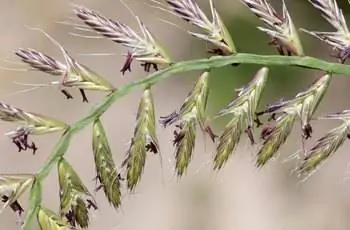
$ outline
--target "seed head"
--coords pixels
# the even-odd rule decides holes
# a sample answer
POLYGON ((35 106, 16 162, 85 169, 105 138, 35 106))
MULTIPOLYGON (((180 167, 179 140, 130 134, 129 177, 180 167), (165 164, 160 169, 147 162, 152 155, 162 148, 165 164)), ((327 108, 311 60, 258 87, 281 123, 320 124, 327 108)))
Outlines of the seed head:
POLYGON ((7 136, 11 137, 14 143, 19 149, 19 151, 23 150, 32 149, 34 154, 37 149, 36 145, 33 142, 29 145, 28 138, 29 135, 40 135, 55 132, 66 130, 69 126, 64 123, 55 119, 51 118, 45 116, 30 112, 26 112, 22 110, 0 102, 0 120, 8 122, 19 123, 23 125, 19 127, 16 130, 6 133, 7 136))
MULTIPOLYGON (((59 85, 66 88, 78 88, 82 95, 84 103, 88 101, 85 94, 84 90, 92 90, 108 92, 114 91, 115 89, 112 85, 101 76, 92 70, 85 66, 79 63, 74 59, 70 55, 62 46, 58 44, 63 54, 66 63, 64 64, 47 55, 32 49, 19 49, 15 54, 20 57, 22 61, 30 65, 31 68, 40 71, 56 76, 61 76, 61 81, 55 81, 50 83, 53 85, 59 85)), ((61 92, 69 99, 73 98, 71 94, 65 89, 61 89, 61 92)))
POLYGON ((309 0, 314 7, 322 12, 322 16, 337 30, 334 32, 326 32, 310 31, 303 29, 303 31, 323 41, 332 47, 337 53, 334 55, 341 61, 339 62, 344 63, 350 54, 350 35, 346 21, 341 9, 338 6, 336 0, 309 0))
POLYGON ((179 129, 179 131, 174 131, 174 139, 173 143, 176 148, 175 159, 176 157, 176 163, 175 168, 178 176, 180 177, 186 172, 188 167, 191 160, 195 145, 196 133, 196 125, 197 123, 195 118, 190 118, 192 119, 188 120, 177 126, 179 129))
POLYGON ((295 122, 298 116, 298 112, 300 109, 300 107, 288 107, 290 108, 285 108, 283 113, 278 117, 274 126, 268 128, 270 129, 268 130, 265 128, 262 133, 262 139, 264 140, 263 144, 257 155, 256 167, 261 167, 265 165, 269 160, 275 156, 277 152, 284 143, 290 134, 293 128, 295 122))
POLYGON ((1 174, 0 177, 0 190, 1 200, 5 203, 3 208, 5 208, 9 206, 14 210, 12 211, 18 212, 20 215, 23 211, 23 208, 19 205, 18 201, 17 201, 22 194, 29 188, 32 183, 34 178, 32 174, 1 174))
POLYGON ((56 76, 63 76, 67 71, 66 65, 45 54, 39 52, 33 49, 27 48, 29 49, 24 49, 20 48, 19 50, 14 53, 19 57, 20 57, 22 61, 30 65, 30 67, 34 70, 39 70, 46 73, 56 76))
POLYGON ((87 8, 80 6, 75 6, 74 13, 87 25, 93 30, 117 43, 129 48, 127 59, 121 71, 124 75, 125 71, 131 70, 131 63, 133 59, 135 59, 141 62, 147 72, 149 71, 152 65, 157 71, 158 65, 167 65, 171 63, 170 59, 157 40, 148 29, 137 16, 136 18, 141 31, 141 35, 138 34, 127 25, 117 21, 115 21, 87 8))
POLYGON ((268 160, 275 156, 277 152, 289 135, 298 116, 301 120, 303 136, 306 139, 310 138, 313 130, 310 122, 314 113, 328 88, 332 76, 327 74, 320 77, 306 90, 297 94, 295 98, 287 101, 282 100, 268 106, 268 108, 260 114, 268 113, 272 114, 272 118, 275 118, 276 114, 280 114, 276 121, 276 125, 265 128, 262 133, 262 137, 264 141, 263 145, 258 153, 257 166, 261 167, 266 164, 268 160))
POLYGON ((127 185, 129 190, 133 190, 139 181, 141 177, 145 165, 146 157, 147 152, 152 152, 155 154, 159 154, 159 147, 158 140, 156 135, 155 116, 153 97, 151 91, 151 90, 148 86, 144 91, 138 109, 136 120, 136 125, 130 147, 127 153, 126 159, 124 160, 123 164, 127 169, 127 185))
POLYGON ((275 46, 281 55, 291 55, 291 54, 300 56, 304 55, 303 49, 296 29, 291 18, 284 1, 283 2, 283 16, 278 15, 268 0, 241 0, 252 12, 264 22, 267 27, 257 27, 262 31, 266 32, 272 39, 271 44, 275 46))
POLYGON ((246 131, 253 145, 255 142, 252 129, 256 120, 256 110, 264 87, 267 80, 268 69, 264 67, 258 71, 251 82, 246 86, 238 90, 238 97, 230 103, 222 110, 217 114, 217 118, 228 114, 232 114, 233 116, 230 122, 226 126, 222 135, 220 136, 215 157, 214 158, 214 169, 221 169, 234 151, 239 142, 242 132, 246 131))
POLYGON ((120 180, 119 182, 118 172, 116 171, 116 167, 113 159, 112 154, 106 135, 105 131, 100 120, 96 120, 93 125, 93 150, 96 169, 97 174, 97 178, 99 181, 110 204, 117 208, 121 203, 120 180))
POLYGON ((168 116, 162 117, 160 121, 163 125, 165 127, 179 121, 179 125, 175 126, 179 129, 174 132, 174 140, 173 142, 176 149, 176 154, 175 152, 176 160, 176 170, 179 177, 180 177, 185 173, 190 162, 195 145, 196 129, 196 125, 199 124, 203 132, 208 129, 205 124, 206 117, 205 114, 209 92, 209 86, 208 88, 209 78, 209 72, 202 73, 197 82, 188 95, 180 109, 179 112, 174 112, 168 116))
POLYGON ((328 88, 330 83, 331 77, 331 75, 327 74, 326 74, 317 79, 311 86, 309 89, 299 94, 295 97, 300 99, 298 100, 303 100, 300 116, 302 124, 303 136, 307 139, 311 136, 312 132, 312 128, 310 124, 311 119, 328 88))
POLYGON ((54 212, 46 208, 41 206, 39 210, 38 209, 37 217, 39 225, 41 230, 69 230, 74 229, 70 225, 54 212))
POLYGON ((75 227, 77 225, 82 228, 87 228, 89 224, 89 209, 97 209, 97 205, 92 196, 70 164, 66 160, 62 158, 58 163, 58 172, 60 191, 60 212, 62 217, 65 217, 70 224, 75 227))
POLYGON ((341 125, 333 129, 327 133, 322 137, 316 141, 315 145, 306 153, 301 165, 300 166, 298 171, 300 176, 308 176, 315 172, 318 167, 333 154, 334 154, 345 141, 349 137, 350 129, 350 110, 344 110, 344 111, 333 114, 323 117, 318 119, 339 119, 343 121, 341 125))
POLYGON ((188 33, 195 37, 208 42, 214 45, 215 47, 211 52, 221 55, 230 55, 236 53, 236 49, 232 39, 227 29, 215 8, 212 0, 209 0, 212 17, 212 21, 210 21, 203 11, 199 7, 195 0, 167 0, 170 10, 172 10, 174 14, 193 25, 194 25, 204 30, 204 33, 197 33, 188 31, 188 33))

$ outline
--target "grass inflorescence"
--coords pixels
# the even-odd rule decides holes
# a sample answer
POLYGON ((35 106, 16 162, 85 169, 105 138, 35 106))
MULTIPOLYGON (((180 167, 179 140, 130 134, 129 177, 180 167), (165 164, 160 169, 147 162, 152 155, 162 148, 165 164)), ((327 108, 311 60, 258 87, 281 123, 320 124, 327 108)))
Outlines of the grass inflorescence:
POLYGON ((269 55, 247 54, 239 52, 222 18, 214 5, 213 0, 209 0, 210 17, 203 11, 195 0, 168 0, 164 3, 154 0, 150 0, 155 8, 182 19, 197 28, 199 32, 187 31, 191 35, 211 45, 209 53, 212 57, 175 63, 150 29, 136 16, 139 32, 116 19, 111 19, 98 12, 79 5, 73 5, 73 13, 82 24, 75 24, 75 29, 82 32, 80 36, 89 36, 84 33, 95 33, 127 48, 125 63, 120 70, 122 75, 129 71, 134 60, 139 61, 148 76, 117 88, 105 78, 77 60, 71 53, 45 32, 37 28, 60 49, 64 61, 60 61, 49 55, 31 48, 20 48, 14 54, 28 66, 28 70, 40 71, 59 78, 47 86, 57 86, 67 99, 74 98, 69 91, 78 89, 84 102, 88 102, 86 91, 100 91, 106 94, 105 98, 84 117, 71 125, 67 122, 32 112, 1 102, 0 107, 0 121, 20 124, 15 130, 6 133, 11 139, 19 151, 25 150, 40 151, 34 142, 28 136, 41 135, 60 131, 62 135, 49 157, 37 173, 0 174, 0 196, 5 208, 11 208, 20 218, 25 212, 26 216, 22 226, 25 230, 30 229, 33 219, 37 218, 40 229, 76 229, 89 227, 91 211, 98 209, 96 201, 74 167, 65 158, 72 136, 88 125, 92 123, 92 142, 91 147, 94 160, 97 186, 94 191, 102 191, 110 205, 117 210, 122 204, 122 190, 124 185, 130 193, 137 188, 147 167, 146 160, 149 155, 161 155, 161 148, 157 135, 157 122, 156 99, 152 94, 152 86, 177 73, 192 71, 202 71, 181 106, 166 116, 160 117, 159 121, 164 127, 173 126, 174 164, 175 172, 179 178, 184 176, 189 168, 196 149, 196 139, 199 130, 209 136, 217 149, 213 156, 213 169, 218 171, 226 165, 245 134, 252 145, 258 145, 256 156, 256 167, 263 167, 272 159, 277 157, 279 151, 292 132, 296 122, 302 127, 298 130, 302 139, 300 143, 297 173, 300 177, 307 178, 338 150, 350 135, 350 111, 346 110, 325 116, 315 117, 314 115, 329 87, 332 77, 341 74, 350 75, 350 67, 344 64, 350 54, 350 44, 348 27, 343 13, 334 0, 310 0, 311 5, 321 11, 322 15, 336 30, 335 32, 302 30, 325 42, 333 48, 338 63, 329 62, 315 58, 306 56, 296 27, 284 1, 281 14, 273 8, 268 0, 240 0, 244 5, 264 23, 265 27, 257 27, 263 32, 268 34, 271 39, 269 43, 277 49, 279 55, 269 55), (103 115, 117 100, 136 89, 144 90, 139 103, 134 130, 128 149, 122 162, 116 162, 103 123, 103 115), (287 65, 320 70, 324 72, 311 85, 291 99, 286 100, 282 99, 259 110, 260 100, 268 81, 268 74, 273 65, 287 65), (248 84, 235 90, 238 95, 211 119, 206 113, 210 88, 209 81, 213 74, 212 69, 237 64, 248 64, 262 65, 248 84), (44 180, 55 166, 57 168, 60 204, 58 213, 50 210, 42 202, 43 192, 42 188, 44 180), (342 120, 341 124, 320 137, 309 150, 305 146, 305 142, 310 140, 315 132, 312 123, 330 119, 342 120), (222 132, 216 135, 211 128, 213 122, 223 116, 231 117, 222 132), (18 201, 26 190, 30 190, 30 196, 28 210, 18 201), (260 138, 257 138, 254 131, 260 129, 260 138))

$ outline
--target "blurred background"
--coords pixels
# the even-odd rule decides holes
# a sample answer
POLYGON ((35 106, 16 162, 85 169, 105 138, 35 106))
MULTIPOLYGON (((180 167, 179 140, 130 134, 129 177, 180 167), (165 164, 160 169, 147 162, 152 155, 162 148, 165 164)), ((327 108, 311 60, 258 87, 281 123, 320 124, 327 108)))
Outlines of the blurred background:
MULTIPOLYGON (((163 157, 163 168, 157 156, 149 155, 141 182, 133 194, 129 194, 123 189, 123 206, 117 211, 109 206, 102 191, 95 194, 99 209, 91 215, 90 230, 213 230, 254 230, 314 230, 331 229, 336 230, 349 229, 350 219, 349 143, 345 144, 323 167, 306 182, 302 183, 292 172, 295 167, 295 162, 282 162, 300 147, 299 126, 281 150, 279 156, 261 169, 256 169, 254 161, 258 146, 251 146, 245 136, 225 167, 219 172, 213 172, 211 162, 216 147, 198 131, 195 154, 186 176, 178 180, 174 172, 173 128, 164 129, 159 125, 157 129, 163 157)), ((0 0, 1 35, 0 40, 0 66, 23 69, 13 53, 19 48, 33 48, 63 60, 59 49, 39 32, 28 29, 28 27, 40 27, 60 42, 78 60, 107 78, 117 86, 146 76, 142 69, 135 61, 132 72, 122 76, 119 71, 124 61, 125 48, 106 39, 92 39, 76 37, 70 34, 75 31, 73 27, 58 22, 75 22, 70 0, 34 0, 30 1, 10 0, 0 0), (107 56, 85 55, 96 53, 113 53, 107 56)), ((82 103, 79 93, 73 90, 75 100, 66 101, 58 90, 46 87, 29 93, 13 94, 27 88, 14 83, 47 83, 57 79, 44 73, 19 71, 0 70, 1 83, 0 98, 4 102, 20 108, 54 117, 72 123, 86 114, 92 106, 103 98, 103 94, 88 92, 89 104, 82 103)), ((194 28, 177 18, 151 7, 151 0, 124 0, 129 6, 157 36, 175 60, 184 60, 207 57, 206 44, 193 38, 177 27, 165 23, 160 19, 166 19, 186 29, 194 28)), ((240 52, 274 54, 275 50, 267 45, 269 38, 255 28, 262 23, 244 6, 237 0, 215 0, 217 9, 227 25, 240 52)), ((122 161, 133 133, 136 113, 141 91, 136 91, 116 102, 102 118, 117 165, 122 161)), ((34 157, 30 152, 19 152, 6 136, 0 138, 1 173, 35 173, 43 163, 59 138, 59 134, 51 134, 34 138, 40 149, 34 157)), ((214 70, 210 80, 209 115, 213 115, 236 96, 235 89, 244 86, 261 66, 241 65, 214 70)), ((270 67, 270 74, 260 107, 282 98, 291 98, 310 85, 320 72, 287 67, 274 67, 270 67)), ((199 72, 192 72, 162 81, 153 88, 156 106, 157 117, 165 115, 180 107, 187 94, 198 78, 199 72)), ((75 168, 91 191, 96 187, 93 179, 95 175, 91 143, 91 125, 74 137, 66 157, 75 168)), ((335 77, 315 116, 350 108, 349 99, 350 78, 335 77)), ((321 31, 331 29, 316 10, 305 0, 285 0, 297 27, 321 31)), ((123 22, 136 29, 137 24, 131 13, 117 0, 86 1, 74 0, 74 2, 98 11, 106 16, 123 22)), ((45 181, 44 204, 56 212, 59 208, 57 173, 55 169, 45 181)), ((327 46, 305 34, 300 33, 306 54, 332 61, 327 46)), ((5 210, 0 216, 0 229, 8 230, 19 229, 12 210, 5 210)), ((330 121, 313 123, 315 133, 308 146, 338 123, 330 121)), ((220 133, 228 118, 222 118, 213 124, 215 132, 220 133)), ((2 122, 0 126, 3 134, 17 126, 2 122)), ((209 13, 208 0, 197 0, 201 7, 209 13)), ((346 13, 350 13, 347 1, 338 1, 346 13)), ((281 13, 281 1, 277 0, 272 3, 281 13)), ((21 202, 26 209, 28 194, 21 197, 21 202)))

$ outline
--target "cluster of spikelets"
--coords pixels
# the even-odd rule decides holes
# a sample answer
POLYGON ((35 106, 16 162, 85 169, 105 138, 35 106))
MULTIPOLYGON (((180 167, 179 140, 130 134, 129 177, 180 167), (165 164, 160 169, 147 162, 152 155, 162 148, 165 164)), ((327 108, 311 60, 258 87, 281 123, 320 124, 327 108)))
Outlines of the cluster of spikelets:
MULTIPOLYGON (((300 122, 303 142, 311 137, 313 130, 311 124, 315 112, 330 84, 331 74, 325 73, 306 89, 290 100, 281 100, 269 105, 263 111, 256 111, 268 77, 268 67, 262 67, 247 85, 237 90, 237 97, 213 117, 231 116, 221 135, 216 136, 211 129, 206 114, 207 101, 209 93, 209 85, 210 69, 203 72, 179 109, 166 116, 160 118, 160 123, 165 127, 174 125, 175 169, 179 177, 185 174, 194 152, 197 129, 208 134, 216 146, 216 152, 213 157, 213 168, 219 170, 224 166, 237 147, 243 134, 246 133, 252 145, 258 142, 254 136, 254 129, 262 126, 256 162, 257 167, 263 167, 268 161, 276 156, 280 148, 286 141, 296 123, 300 122), (261 116, 268 116, 267 122, 261 122, 261 116)), ((147 153, 160 154, 160 149, 156 133, 156 117, 151 85, 145 87, 140 101, 136 119, 136 124, 125 159, 120 168, 116 166, 101 119, 97 117, 92 126, 92 147, 96 169, 96 180, 99 184, 96 190, 103 190, 108 201, 115 209, 121 205, 121 188, 125 180, 129 191, 133 191, 141 178, 145 166, 147 153)), ((90 33, 96 33, 126 47, 128 51, 125 62, 120 71, 124 74, 129 71, 134 60, 140 62, 146 72, 174 64, 156 38, 137 16, 139 33, 121 22, 110 19, 92 10, 79 6, 74 6, 74 13, 84 23, 75 25, 77 30, 90 33)), ((68 229, 87 228, 89 224, 89 210, 98 208, 95 200, 77 173, 67 160, 62 157, 57 164, 60 193, 60 208, 58 214, 42 206, 36 211, 40 229, 68 229)), ((119 90, 93 70, 78 62, 58 42, 42 31, 48 37, 61 49, 64 59, 63 63, 48 55, 32 49, 19 49, 15 54, 32 68, 61 78, 49 84, 57 86, 67 99, 72 99, 71 90, 79 90, 84 102, 89 102, 85 91, 96 90, 108 94, 119 90)), ((230 35, 213 4, 210 0, 211 21, 194 0, 167 0, 165 4, 152 0, 155 7, 177 16, 199 28, 201 32, 187 31, 191 35, 208 43, 213 47, 208 52, 218 55, 234 55, 237 51, 230 35)), ((275 47, 280 55, 292 55, 303 56, 304 52, 296 29, 284 3, 281 16, 267 0, 241 0, 251 11, 263 21, 266 27, 257 27, 262 31, 268 34, 271 39, 269 44, 275 47)), ((34 154, 38 148, 35 143, 29 140, 29 135, 41 135, 53 132, 66 132, 71 126, 56 119, 25 111, 0 102, 0 119, 7 122, 20 123, 19 128, 7 133, 19 151, 32 150, 34 154)), ((302 145, 301 150, 303 154, 298 169, 299 175, 308 176, 339 148, 350 135, 350 109, 315 119, 336 119, 344 121, 341 125, 330 131, 322 137, 308 150, 302 145)), ((343 14, 334 0, 310 0, 313 6, 321 11, 323 16, 336 30, 335 32, 314 32, 303 30, 329 44, 334 50, 334 54, 343 64, 350 54, 350 35, 343 14)), ((36 177, 32 174, 1 174, 0 179, 0 193, 2 201, 20 216, 24 211, 17 200, 33 183, 36 177)))

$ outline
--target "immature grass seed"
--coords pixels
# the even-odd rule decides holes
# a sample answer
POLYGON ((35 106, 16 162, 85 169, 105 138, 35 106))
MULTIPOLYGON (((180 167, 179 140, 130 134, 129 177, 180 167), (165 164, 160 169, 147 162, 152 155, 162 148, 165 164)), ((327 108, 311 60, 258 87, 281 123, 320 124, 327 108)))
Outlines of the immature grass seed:
POLYGON ((318 139, 312 148, 306 152, 305 156, 301 164, 298 169, 298 175, 306 178, 314 172, 315 172, 318 167, 333 154, 334 154, 345 141, 349 137, 350 131, 350 110, 344 110, 344 111, 323 117, 318 118, 321 119, 336 119, 344 121, 341 125, 331 130, 322 137, 318 139))
MULTIPOLYGON (((167 54, 157 40, 153 35, 138 17, 136 17, 139 27, 141 31, 141 35, 138 34, 127 25, 117 21, 115 21, 87 8, 80 6, 75 6, 74 14, 93 30, 117 43, 121 44, 129 49, 125 63, 121 70, 123 74, 127 71, 131 71, 131 64, 134 59, 142 63, 146 72, 150 71, 151 66, 153 66, 155 70, 158 70, 158 65, 167 65, 171 64, 171 61, 167 54)), ((77 29, 81 29, 82 27, 77 26, 77 29)))
POLYGON ((236 148, 239 142, 242 133, 245 131, 250 139, 252 144, 256 143, 253 136, 253 131, 254 122, 257 122, 256 114, 256 110, 260 100, 262 92, 267 80, 268 72, 268 68, 264 67, 259 70, 255 75, 252 81, 246 86, 238 90, 238 97, 227 105, 227 106, 216 115, 219 117, 230 114, 232 115, 232 120, 225 126, 223 134, 219 138, 219 142, 217 146, 216 153, 214 159, 214 169, 221 169, 227 161, 236 148))
POLYGON ((63 54, 66 63, 64 64, 47 55, 29 48, 27 49, 19 49, 15 54, 20 57, 22 61, 30 65, 31 68, 56 76, 61 76, 60 82, 55 81, 50 83, 53 85, 58 85, 64 88, 60 90, 66 97, 68 99, 72 99, 73 97, 65 88, 74 88, 78 88, 83 98, 83 102, 89 102, 86 96, 84 90, 93 90, 97 91, 112 92, 116 88, 101 76, 86 66, 79 63, 74 59, 70 55, 62 46, 59 46, 63 54))
POLYGON ((303 56, 304 52, 296 29, 291 18, 284 1, 282 1, 283 5, 283 15, 281 16, 277 13, 268 0, 241 0, 250 10, 266 24, 267 28, 261 27, 257 28, 262 31, 267 33, 272 39, 270 44, 275 46, 278 51, 281 55, 294 55, 303 56))
POLYGON ((46 208, 41 206, 38 211, 37 213, 37 217, 39 225, 41 230, 70 230, 75 229, 71 226, 59 216, 57 214, 50 210, 46 208))
POLYGON ((121 195, 120 186, 119 175, 116 169, 111 150, 109 145, 105 131, 101 122, 98 118, 93 124, 93 150, 96 170, 97 174, 97 178, 100 183, 107 198, 109 202, 114 208, 118 208, 121 203, 121 195))
POLYGON ((256 164, 257 167, 261 167, 265 165, 268 161, 274 157, 281 146, 285 143, 293 128, 294 124, 298 117, 298 112, 301 108, 292 106, 291 107, 285 108, 281 114, 277 119, 276 124, 271 127, 268 133, 262 134, 263 144, 259 151, 257 155, 256 164))
POLYGON ((302 137, 306 139, 310 138, 313 130, 310 122, 314 113, 328 88, 331 79, 331 75, 327 74, 320 77, 306 90, 297 94, 295 98, 287 101, 282 100, 268 106, 265 111, 258 113, 260 115, 267 113, 271 114, 272 118, 274 118, 278 115, 275 125, 266 127, 269 129, 267 133, 265 128, 263 130, 262 135, 264 142, 258 153, 257 164, 258 168, 264 166, 268 160, 275 156, 277 152, 282 145, 284 143, 291 132, 295 121, 299 118, 301 122, 302 130, 302 137))
POLYGON ((206 124, 206 116, 205 114, 209 92, 209 86, 208 88, 209 78, 209 72, 205 72, 201 74, 201 75, 195 85, 190 92, 184 102, 179 111, 180 112, 174 112, 167 116, 161 117, 160 122, 165 127, 174 123, 179 122, 178 126, 177 124, 178 131, 174 131, 174 139, 173 143, 176 149, 175 151, 176 163, 175 168, 178 176, 181 177, 186 171, 191 160, 195 145, 196 129, 196 125, 199 124, 201 129, 206 132, 209 128, 206 124))
POLYGON ((341 63, 345 63, 346 59, 350 56, 350 33, 344 16, 341 9, 338 6, 336 0, 308 0, 314 7, 322 12, 322 16, 336 29, 336 32, 330 32, 310 31, 303 29, 302 30, 307 33, 323 41, 332 47, 337 52, 333 56, 337 57, 341 63))
POLYGON ((22 194, 30 187, 33 181, 34 177, 34 175, 30 174, 0 174, 0 193, 2 201, 5 202, 3 209, 9 206, 16 212, 18 211, 20 215, 23 211, 22 207, 19 205, 18 201, 17 201, 22 194))
POLYGON ((126 158, 121 166, 126 166, 127 172, 127 185, 129 190, 133 190, 138 183, 140 179, 143 172, 146 160, 146 156, 147 152, 151 152, 155 154, 160 154, 158 140, 156 134, 154 103, 153 98, 150 87, 147 87, 144 91, 139 105, 136 120, 136 125, 130 147, 127 153, 126 158))
POLYGON ((26 112, 20 109, 0 102, 0 120, 8 122, 18 123, 23 124, 15 130, 4 134, 11 138, 14 144, 18 147, 18 151, 26 150, 31 149, 35 154, 37 147, 34 142, 29 143, 28 138, 29 135, 41 135, 54 132, 63 131, 67 129, 68 125, 64 123, 53 118, 48 117, 34 113, 30 112, 26 112))
POLYGON ((95 211, 97 208, 96 202, 73 168, 63 157, 58 163, 58 172, 60 192, 60 213, 62 217, 65 217, 70 224, 75 227, 77 225, 82 228, 87 228, 89 224, 89 211, 92 207, 95 211))
MULTIPOLYGON (((209 20, 205 14, 198 5, 195 0, 167 0, 170 9, 173 13, 189 23, 194 25, 204 30, 205 33, 197 33, 188 31, 188 33, 195 37, 213 44, 215 48, 209 51, 212 53, 220 55, 230 55, 237 52, 233 41, 227 29, 215 8, 212 0, 209 0, 212 18, 212 21, 209 20)), ((162 8, 161 9, 168 11, 162 8)))

